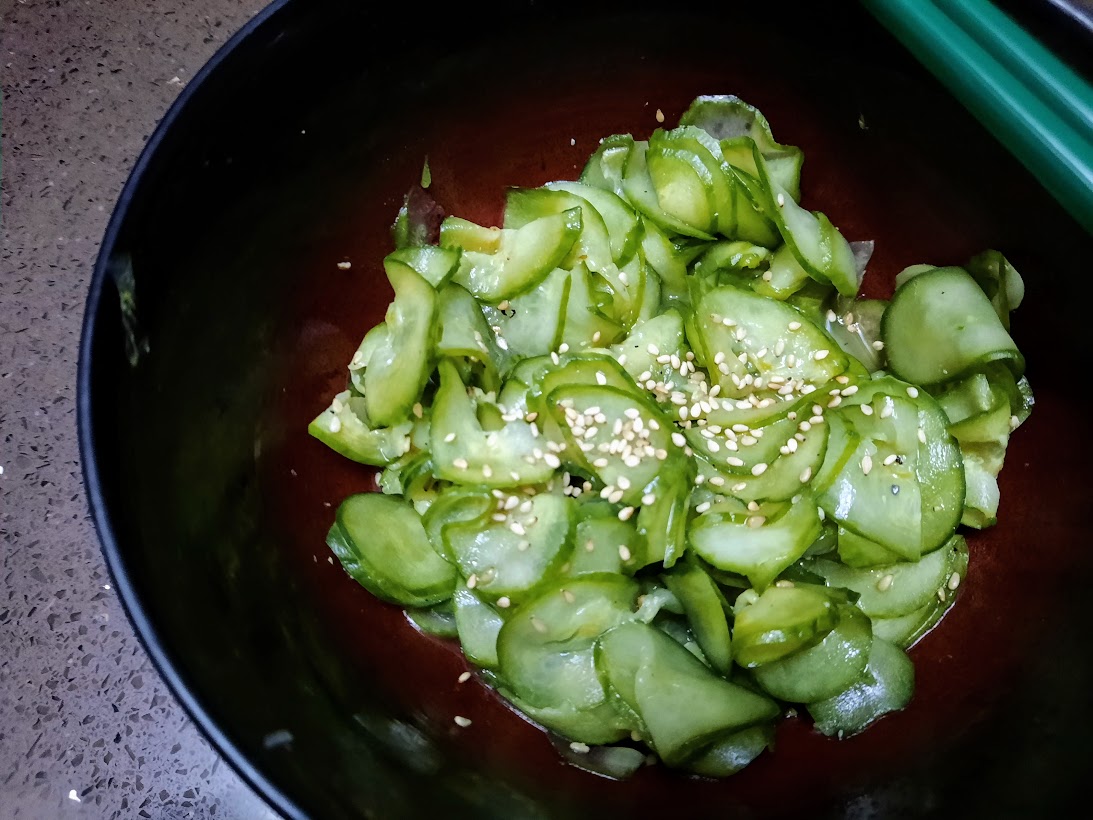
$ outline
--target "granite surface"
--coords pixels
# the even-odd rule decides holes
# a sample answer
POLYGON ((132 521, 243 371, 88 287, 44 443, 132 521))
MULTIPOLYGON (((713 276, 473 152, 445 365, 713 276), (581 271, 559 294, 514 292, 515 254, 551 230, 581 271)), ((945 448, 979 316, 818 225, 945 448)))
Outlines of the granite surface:
POLYGON ((0 0, 0 78, 2 82, 2 162, 0 192, 0 707, 0 818, 237 818, 271 820, 276 817, 205 741, 152 668, 113 591, 87 511, 76 434, 75 388, 78 345, 86 288, 109 213, 143 144, 180 90, 219 46, 264 5, 263 0, 0 0))

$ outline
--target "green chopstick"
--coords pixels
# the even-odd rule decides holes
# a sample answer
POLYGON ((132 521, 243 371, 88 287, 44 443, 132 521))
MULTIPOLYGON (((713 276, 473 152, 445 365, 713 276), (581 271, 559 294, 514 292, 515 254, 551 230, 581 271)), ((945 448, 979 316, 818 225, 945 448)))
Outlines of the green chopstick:
POLYGON ((1086 81, 1071 70, 1042 45, 986 0, 861 0, 864 6, 898 38, 953 94, 1022 163, 1088 232, 1093 233, 1093 90, 1086 81))

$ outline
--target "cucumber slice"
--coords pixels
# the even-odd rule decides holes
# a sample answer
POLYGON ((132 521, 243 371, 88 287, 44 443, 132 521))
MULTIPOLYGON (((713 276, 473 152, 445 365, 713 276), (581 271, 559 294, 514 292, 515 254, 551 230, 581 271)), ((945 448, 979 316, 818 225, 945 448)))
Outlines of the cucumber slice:
POLYGON ((544 707, 567 705, 577 709, 592 708, 604 702, 606 695, 596 673, 593 651, 597 638, 608 630, 633 618, 640 588, 636 582, 624 576, 604 573, 557 581, 544 587, 536 596, 519 607, 501 628, 497 643, 501 674, 515 695, 533 706, 544 707))
POLYGON ((455 568, 433 549, 418 513, 400 498, 374 493, 357 493, 349 496, 339 505, 334 522, 327 536, 327 543, 349 575, 381 600, 406 606, 421 607, 431 606, 451 597, 457 576, 455 568))
POLYGON ((718 676, 677 642, 656 628, 639 622, 632 622, 613 629, 600 639, 595 659, 606 686, 641 719, 643 735, 668 766, 681 766, 699 749, 743 729, 770 721, 779 713, 778 705, 768 698, 718 676))
MULTIPOLYGON (((707 240, 714 240, 714 234, 670 213, 660 204, 658 192, 647 165, 646 158, 648 143, 644 141, 635 141, 627 154, 622 180, 623 196, 637 211, 670 235, 684 235, 707 240)), ((702 210, 705 193, 702 181, 695 170, 687 168, 685 163, 676 163, 680 172, 678 185, 669 193, 679 200, 679 205, 689 204, 696 211, 702 210), (685 185, 690 185, 690 194, 685 189, 685 185), (692 201, 687 198, 693 195, 696 199, 692 201)), ((672 168, 671 162, 664 162, 662 173, 669 173, 672 168)), ((706 213, 704 217, 699 213, 699 218, 712 223, 712 214, 706 213)), ((706 211, 712 210, 706 201, 706 211)))
POLYGON ((380 339, 368 360, 364 375, 364 397, 369 420, 375 427, 391 427, 408 419, 415 403, 420 400, 425 384, 432 372, 438 315, 437 295, 432 286, 411 267, 390 255, 384 260, 384 267, 395 293, 385 318, 386 333, 380 339))
POLYGON ((566 384, 553 389, 546 399, 552 415, 568 441, 562 457, 576 468, 589 471, 608 489, 606 497, 612 498, 616 490, 622 494, 612 500, 635 507, 642 503, 647 487, 655 478, 674 447, 670 437, 670 423, 653 403, 630 391, 604 385, 566 384))
POLYGON ((625 200, 613 192, 579 182, 557 181, 545 184, 546 189, 563 191, 586 201, 601 217, 609 235, 611 255, 617 265, 622 265, 635 253, 641 242, 642 236, 642 229, 636 212, 625 200))
POLYGON ((607 227, 601 215, 587 199, 554 187, 543 186, 534 188, 512 187, 507 190, 503 222, 506 229, 519 229, 539 219, 575 210, 579 211, 581 227, 580 234, 567 253, 556 265, 569 270, 580 261, 596 272, 614 265, 611 242, 607 227))
POLYGON ((396 461, 410 450, 410 432, 413 425, 409 420, 392 427, 372 428, 367 424, 366 403, 362 397, 352 395, 350 391, 343 391, 335 396, 330 406, 316 417, 308 426, 308 433, 340 454, 356 462, 376 466, 384 466, 396 461))
POLYGON ((497 636, 504 622, 500 614, 484 600, 473 591, 461 586, 455 590, 453 597, 455 626, 461 649, 465 657, 471 662, 482 668, 494 669, 498 666, 497 649, 497 636))
POLYGON ((775 661, 755 667, 752 673, 757 683, 769 694, 778 699, 798 703, 809 703, 835 696, 857 681, 865 672, 873 636, 869 618, 853 605, 843 604, 839 606, 839 620, 834 629, 817 644, 775 661))
POLYGON ((765 750, 773 746, 775 733, 774 723, 757 725, 732 734, 716 742, 687 761, 686 768, 698 775, 713 778, 723 778, 739 772, 752 762, 765 750))
POLYGON ((840 615, 834 601, 823 589, 799 584, 792 586, 770 586, 750 603, 738 604, 733 632, 735 660, 740 666, 751 668, 780 659, 819 643, 837 624, 840 615))
POLYGON ((898 377, 914 384, 928 385, 955 379, 992 361, 1005 361, 1018 377, 1024 372, 1024 358, 1000 320, 988 297, 967 271, 957 266, 931 269, 913 277, 897 288, 883 317, 881 330, 890 369, 898 377))
POLYGON ((870 650, 867 667, 861 679, 842 692, 830 698, 806 705, 818 731, 829 736, 848 737, 859 733, 876 720, 885 714, 903 709, 911 700, 914 683, 914 665, 903 650, 880 638, 874 637, 870 650))
POLYGON ((723 506, 717 511, 712 510, 696 517, 688 532, 689 543, 696 554, 715 567, 746 576, 755 589, 763 591, 788 567, 798 560, 821 535, 822 527, 815 500, 805 492, 796 502, 768 502, 751 511, 741 502, 731 511, 723 506))
POLYGON ((433 404, 431 443, 437 477, 457 483, 502 487, 508 487, 545 482, 553 475, 554 468, 542 458, 539 442, 530 424, 520 419, 514 419, 495 430, 485 430, 479 420, 479 411, 484 402, 477 402, 469 395, 454 363, 446 359, 439 363, 440 383, 433 404))
POLYGON ((681 602, 695 638, 710 666, 718 673, 724 676, 728 675, 732 666, 731 636, 726 614, 727 603, 714 581, 697 563, 683 560, 662 576, 669 589, 681 602))
POLYGON ((803 560, 804 568, 822 576, 830 586, 849 589, 859 594, 857 605, 872 618, 890 618, 907 614, 937 599, 938 591, 944 589, 952 573, 957 554, 965 549, 962 536, 955 536, 946 547, 934 551, 913 562, 902 562, 877 567, 861 568, 849 567, 839 562, 821 557, 803 560))
POLYGON ((528 592, 558 571, 567 558, 571 548, 571 533, 575 523, 572 499, 559 494, 540 493, 530 497, 513 495, 500 499, 487 520, 480 519, 452 522, 443 527, 442 534, 447 554, 458 567, 469 585, 493 602, 505 598, 518 603, 528 592), (518 506, 505 510, 509 498, 518 499, 518 506))
POLYGON ((563 212, 543 216, 515 229, 499 229, 484 228, 457 217, 447 217, 441 225, 441 247, 462 249, 459 269, 452 278, 482 301, 495 304, 531 289, 564 260, 581 234, 583 226, 581 208, 574 208, 563 212), (490 243, 496 231, 495 244, 490 243))

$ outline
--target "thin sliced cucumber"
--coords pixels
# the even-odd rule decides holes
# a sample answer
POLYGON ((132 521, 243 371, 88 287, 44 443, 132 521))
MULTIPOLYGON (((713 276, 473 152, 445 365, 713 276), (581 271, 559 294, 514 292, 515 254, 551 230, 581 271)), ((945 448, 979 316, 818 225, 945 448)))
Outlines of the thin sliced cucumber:
POLYGON ((914 665, 903 650, 880 638, 874 637, 870 650, 867 667, 862 677, 844 691, 830 698, 809 704, 807 708, 818 731, 829 736, 848 737, 859 733, 876 720, 885 714, 903 709, 911 700, 914 684, 914 665))
POLYGON ((858 680, 865 672, 873 636, 869 618, 851 604, 840 604, 839 608, 840 618, 834 629, 817 644, 778 660, 755 667, 751 672, 763 690, 778 699, 799 703, 815 702, 837 695, 858 680))
POLYGON ((339 505, 334 523, 328 534, 327 543, 349 575, 380 599, 405 606, 426 607, 451 597, 457 576, 455 568, 433 549, 418 512, 398 498, 374 493, 358 493, 348 497, 339 505))
POLYGON ((497 647, 501 673, 516 696, 534 706, 543 707, 566 705, 579 709, 592 708, 605 701, 606 696, 595 670, 593 651, 596 640, 610 629, 633 618, 640 589, 636 582, 621 575, 602 573, 561 580, 544 587, 535 598, 526 602, 509 617, 498 636, 497 647))
POLYGON ((928 385, 955 379, 992 361, 1006 361, 1018 377, 1024 372, 1024 359, 983 290, 967 271, 958 267, 935 268, 915 276, 896 289, 882 320, 882 335, 891 372, 910 383, 928 385))
POLYGON ((835 600, 822 589, 798 584, 789 586, 770 586, 751 602, 737 608, 733 633, 735 662, 746 668, 751 668, 780 659, 819 643, 838 624, 839 614, 835 600))

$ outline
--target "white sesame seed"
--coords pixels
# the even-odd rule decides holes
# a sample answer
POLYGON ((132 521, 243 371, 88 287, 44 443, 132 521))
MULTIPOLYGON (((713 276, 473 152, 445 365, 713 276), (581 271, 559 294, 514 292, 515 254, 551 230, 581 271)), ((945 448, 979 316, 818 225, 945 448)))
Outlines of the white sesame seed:
POLYGON ((909 386, 906 391, 908 396, 913 399, 919 397, 919 392, 917 388, 913 386, 909 386))
POLYGON ((765 523, 766 519, 764 516, 756 515, 747 517, 747 526, 751 528, 759 528, 765 523))
POLYGON ((808 482, 812 474, 812 470, 811 466, 805 468, 802 472, 799 477, 799 481, 803 484, 808 482))
POLYGON ((859 406, 862 413, 867 416, 871 416, 873 413, 873 409, 871 405, 867 404, 863 404, 859 406))
POLYGON ((652 493, 648 493, 642 496, 641 502, 643 506, 653 505, 656 501, 656 495, 652 493))
POLYGON ((459 683, 464 683, 469 680, 472 676, 471 672, 465 671, 459 675, 458 679, 457 679, 459 683))
POLYGON ((799 330, 802 326, 801 322, 797 321, 791 321, 788 325, 788 329, 791 331, 795 331, 799 330))
POLYGON ((629 506, 619 511, 618 516, 619 520, 623 521, 627 521, 631 518, 635 511, 635 507, 629 506))
POLYGON ((707 501, 699 504, 695 507, 695 511, 700 514, 707 512, 712 506, 712 502, 707 501))
POLYGON ((884 342, 880 340, 876 340, 871 343, 872 348, 877 351, 883 350, 884 346, 884 342))
POLYGON ((925 432, 923 428, 918 428, 917 432, 917 436, 919 441, 924 444, 926 443, 926 437, 925 432))
POLYGON ((329 429, 331 433, 337 433, 341 431, 342 425, 340 419, 335 416, 330 419, 329 425, 329 429))
POLYGON ((817 361, 822 360, 828 356, 830 351, 826 349, 821 349, 814 352, 812 358, 817 361))
POLYGON ((454 718, 454 722, 461 727, 465 728, 470 726, 472 723, 472 721, 464 716, 456 715, 454 718))
POLYGON ((538 632, 544 634, 548 631, 548 627, 541 620, 535 616, 531 616, 530 621, 533 628, 538 632))
POLYGON ((478 580, 477 575, 472 573, 466 580, 466 587, 469 589, 474 589, 477 585, 478 580))
POLYGON ((469 465, 467 459, 460 457, 453 460, 453 465, 456 469, 463 470, 467 470, 469 465))
POLYGON ((947 583, 947 587, 951 590, 956 590, 960 584, 961 578, 957 572, 953 572, 950 576, 947 583))
POLYGON ((868 475, 872 468, 872 459, 869 454, 865 454, 861 461, 861 468, 864 475, 868 475))
POLYGON ((626 545, 620 545, 618 548, 618 552, 621 560, 625 562, 631 560, 631 552, 626 545))
POLYGON ((895 577, 891 574, 887 574, 880 578, 876 584, 877 589, 882 592, 886 591, 891 587, 895 577))
POLYGON ((741 492, 745 490, 747 486, 746 482, 740 482, 734 485, 730 488, 734 492, 741 492))
POLYGON ((754 465, 751 469, 751 473, 755 476, 759 476, 765 472, 768 466, 766 463, 761 462, 754 465))

